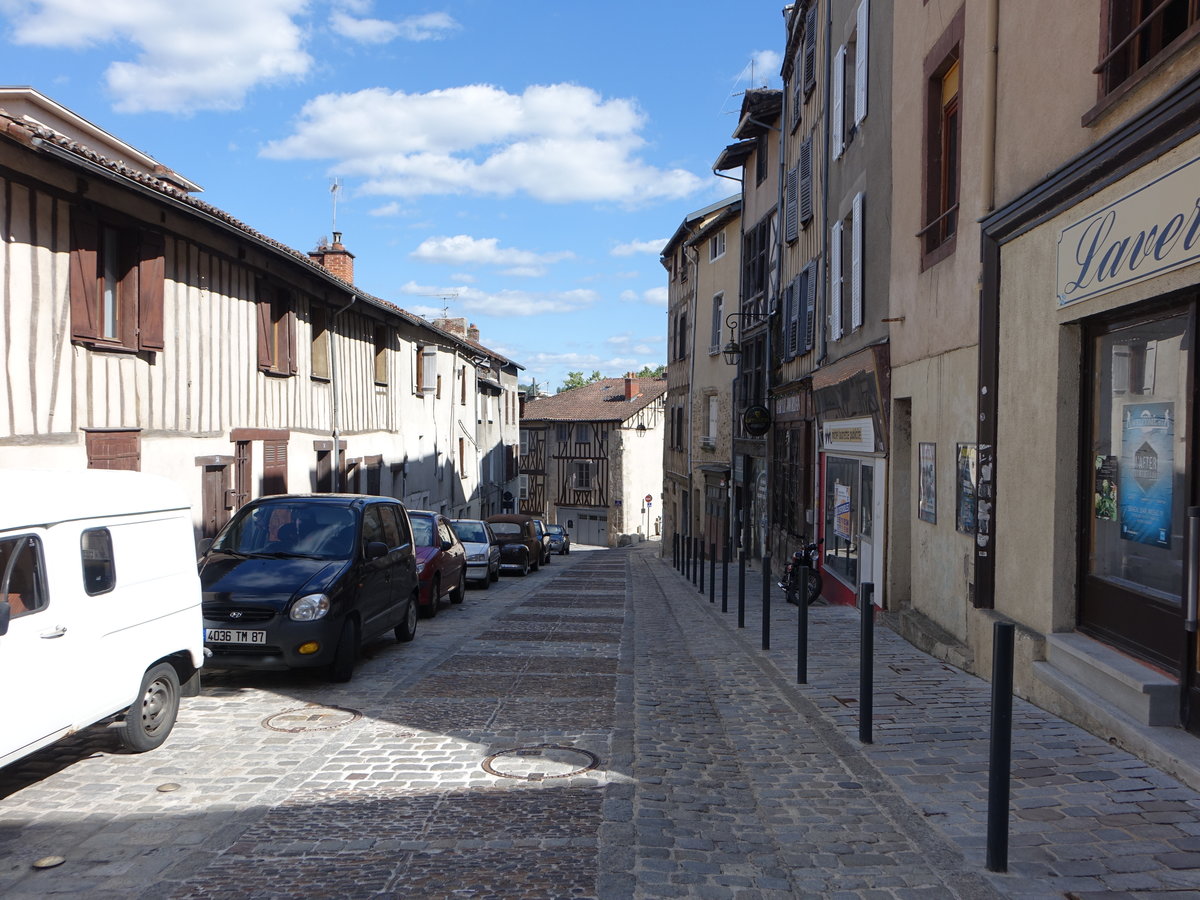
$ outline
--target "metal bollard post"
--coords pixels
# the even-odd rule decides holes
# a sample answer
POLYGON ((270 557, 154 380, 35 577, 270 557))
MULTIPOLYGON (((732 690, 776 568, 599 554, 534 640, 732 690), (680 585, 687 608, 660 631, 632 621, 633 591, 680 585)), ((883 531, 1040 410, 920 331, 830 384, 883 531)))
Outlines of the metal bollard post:
POLYGON ((728 613, 728 597, 729 565, 731 553, 731 541, 727 538, 724 544, 724 549, 722 567, 722 613, 728 613))
POLYGON ((745 581, 746 559, 744 548, 739 554, 739 573, 738 596, 737 621, 737 628, 745 628, 745 581))
POLYGON ((705 587, 705 553, 706 549, 702 538, 698 539, 699 544, 698 563, 699 585, 699 592, 703 595, 705 587))
POLYGON ((986 865, 988 870, 994 872, 1007 872, 1011 760, 1012 718, 1012 696, 1015 628, 1012 622, 995 622, 994 627, 991 736, 989 766, 986 865))
POLYGON ((860 711, 859 732, 860 742, 867 744, 872 743, 873 695, 873 681, 874 609, 872 600, 873 583, 865 582, 860 585, 859 594, 859 602, 861 614, 860 649, 860 711))
POLYGON ((796 571, 800 586, 798 606, 797 641, 797 684, 807 684, 808 661, 808 587, 810 570, 808 566, 801 566, 796 571))
POLYGON ((672 563, 677 572, 679 568, 678 552, 679 548, 679 537, 678 532, 673 532, 672 551, 672 563))
POLYGON ((685 536, 685 564, 684 575, 685 579, 691 579, 692 563, 692 551, 693 541, 690 536, 685 536))
POLYGON ((762 558, 762 623, 761 627, 762 635, 761 645, 763 650, 770 650, 770 595, 771 573, 771 556, 768 552, 762 558))
POLYGON ((715 591, 716 546, 715 542, 710 542, 709 594, 709 600, 710 604, 715 603, 715 591))

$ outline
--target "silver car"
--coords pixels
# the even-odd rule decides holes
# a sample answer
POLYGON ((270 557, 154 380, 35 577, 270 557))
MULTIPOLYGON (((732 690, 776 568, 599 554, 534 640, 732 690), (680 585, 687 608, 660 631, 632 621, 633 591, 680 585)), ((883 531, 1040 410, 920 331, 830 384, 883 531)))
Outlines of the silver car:
POLYGON ((486 588, 499 578, 501 562, 499 546, 489 524, 481 520, 471 519, 452 519, 452 526, 467 553, 467 580, 475 582, 486 588))

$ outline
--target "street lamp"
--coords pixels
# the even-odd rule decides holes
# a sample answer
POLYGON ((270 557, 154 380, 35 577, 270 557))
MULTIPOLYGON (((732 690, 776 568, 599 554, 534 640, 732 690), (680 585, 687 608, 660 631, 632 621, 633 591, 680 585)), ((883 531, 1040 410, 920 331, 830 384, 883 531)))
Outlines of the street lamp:
POLYGON ((722 354, 727 365, 737 365, 742 354, 742 348, 735 336, 735 329, 740 321, 746 319, 761 319, 766 318, 757 314, 745 312, 730 312, 726 318, 726 325, 730 331, 730 338, 723 348, 722 354))

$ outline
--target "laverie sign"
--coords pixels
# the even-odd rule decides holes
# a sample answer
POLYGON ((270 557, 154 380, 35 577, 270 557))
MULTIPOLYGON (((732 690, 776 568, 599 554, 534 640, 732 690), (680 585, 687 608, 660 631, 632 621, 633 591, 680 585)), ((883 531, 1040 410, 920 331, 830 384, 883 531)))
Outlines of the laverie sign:
POLYGON ((1187 265, 1200 258, 1200 158, 1196 158, 1061 231, 1059 238, 1057 260, 1057 300, 1060 307, 1112 291, 1187 265))

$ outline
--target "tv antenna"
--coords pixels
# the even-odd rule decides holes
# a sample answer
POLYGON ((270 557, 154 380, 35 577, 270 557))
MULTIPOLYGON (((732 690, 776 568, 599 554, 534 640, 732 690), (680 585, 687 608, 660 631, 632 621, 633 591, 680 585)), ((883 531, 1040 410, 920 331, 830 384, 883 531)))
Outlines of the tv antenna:
POLYGON ((330 187, 332 210, 332 230, 336 232, 337 228, 336 216, 337 212, 337 205, 338 197, 342 189, 342 182, 339 177, 335 177, 332 181, 330 187))
POLYGON ((419 296, 440 298, 443 302, 443 318, 449 318, 449 301, 458 297, 459 293, 456 291, 445 291, 447 292, 429 293, 422 293, 417 295, 419 296))

